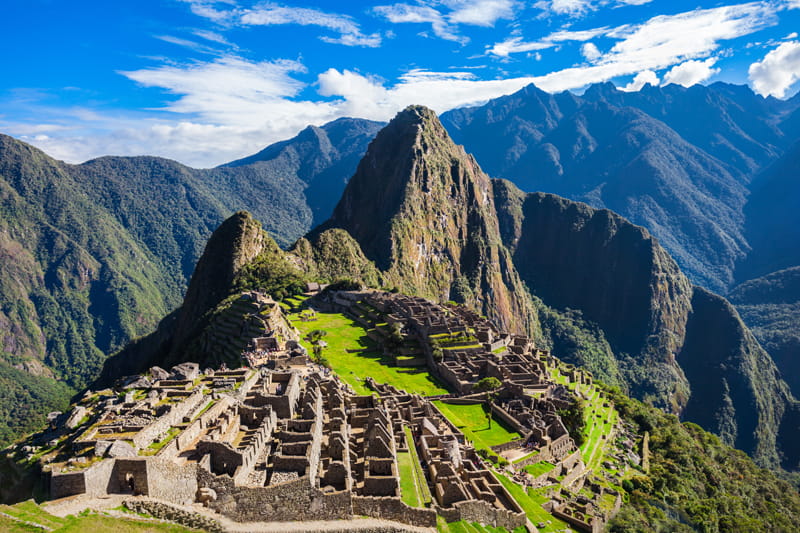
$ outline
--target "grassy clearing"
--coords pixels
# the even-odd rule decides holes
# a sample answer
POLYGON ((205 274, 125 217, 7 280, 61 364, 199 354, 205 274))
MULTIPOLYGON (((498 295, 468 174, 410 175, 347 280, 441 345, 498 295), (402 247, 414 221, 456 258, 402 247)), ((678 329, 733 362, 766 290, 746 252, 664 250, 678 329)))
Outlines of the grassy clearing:
POLYGON ((540 462, 525 466, 524 470, 533 476, 536 477, 549 472, 556 467, 551 462, 542 461, 540 462))
POLYGON ((410 427, 406 426, 404 429, 406 443, 411 458, 415 482, 421 503, 426 506, 430 505, 432 501, 432 496, 423 471, 410 427))
POLYGON ((401 498, 403 502, 412 507, 422 507, 422 503, 420 495, 411 455, 409 452, 398 452, 397 456, 401 490, 401 498))
POLYGON ((569 524, 556 518, 546 511, 540 506, 547 500, 539 495, 527 493, 524 488, 512 481, 502 474, 497 474, 497 477, 501 483, 523 509, 531 522, 538 528, 541 533, 548 533, 557 531, 570 530, 569 524), (546 525, 540 528, 538 526, 539 522, 546 525))
POLYGON ((297 327, 303 337, 315 329, 321 329, 328 333, 323 339, 329 346, 323 350, 323 355, 328 361, 332 369, 359 394, 371 394, 362 381, 367 377, 371 377, 380 383, 388 383, 400 389, 423 395, 435 395, 449 393, 424 367, 398 367, 394 365, 391 357, 384 356, 373 341, 367 337, 364 329, 357 323, 345 315, 338 313, 317 313, 317 320, 302 322, 297 314, 288 315, 293 325, 297 327))
POLYGON ((499 419, 493 417, 490 429, 484 406, 482 404, 468 405, 459 405, 447 404, 440 401, 433 402, 441 412, 446 417, 463 432, 466 438, 472 441, 477 449, 488 449, 492 446, 505 443, 522 437, 518 433, 508 429, 499 419))
POLYGON ((63 518, 52 515, 32 501, 26 501, 12 506, 0 505, 0 511, 8 516, 0 516, 0 531, 14 533, 41 533, 47 530, 23 523, 28 522, 37 524, 57 533, 83 533, 87 531, 94 533, 184 533, 198 531, 173 524, 151 521, 137 520, 133 515, 131 519, 92 513, 83 513, 77 516, 68 516, 63 518))

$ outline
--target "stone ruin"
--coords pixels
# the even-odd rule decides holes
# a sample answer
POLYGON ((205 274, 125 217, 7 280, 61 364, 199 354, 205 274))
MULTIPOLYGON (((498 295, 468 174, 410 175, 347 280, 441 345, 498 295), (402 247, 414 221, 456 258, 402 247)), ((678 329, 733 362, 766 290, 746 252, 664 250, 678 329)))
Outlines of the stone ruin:
MULTIPOLYGON (((499 480, 490 465, 430 400, 367 378, 372 395, 357 395, 335 375, 290 355, 298 336, 277 307, 262 306, 266 335, 252 339, 248 361, 253 368, 204 370, 189 362, 166 371, 155 366, 148 374, 123 380, 121 392, 88 393, 68 417, 79 431, 63 443, 72 457, 68 462, 49 464, 50 491, 53 498, 75 495, 140 494, 177 504, 199 503, 238 522, 328 520, 367 516, 394 520, 414 526, 435 527, 438 514, 448 521, 466 520, 511 529, 526 525, 526 514, 499 480), (419 459, 426 507, 410 507, 401 500, 398 455, 408 453, 419 459)), ((490 322, 460 306, 442 306, 420 299, 378 291, 327 293, 327 304, 374 326, 379 320, 400 333, 411 354, 457 392, 444 400, 486 403, 488 397, 473 390, 483 377, 497 377, 503 385, 489 404, 494 415, 522 435, 521 439, 493 448, 498 453, 514 449, 532 456, 507 471, 519 483, 520 468, 535 461, 553 461, 555 471, 543 476, 555 487, 545 509, 579 529, 592 532, 606 522, 614 512, 601 511, 598 500, 611 497, 606 489, 591 484, 580 454, 557 412, 572 401, 573 393, 550 379, 548 368, 556 360, 525 337, 498 332, 490 322), (561 491, 560 487, 597 489, 592 498, 561 491)), ((568 369, 575 384, 592 383, 589 375, 568 369)), ((391 333, 386 327, 375 339, 384 342, 391 333)), ((616 510, 622 498, 616 493, 616 510)))

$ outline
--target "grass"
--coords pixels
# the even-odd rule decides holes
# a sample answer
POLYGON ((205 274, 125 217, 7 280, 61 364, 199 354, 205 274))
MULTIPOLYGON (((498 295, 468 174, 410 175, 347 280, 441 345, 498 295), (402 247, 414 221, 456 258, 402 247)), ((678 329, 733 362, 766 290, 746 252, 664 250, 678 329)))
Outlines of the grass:
POLYGON ((549 472, 555 468, 554 464, 544 461, 525 466, 524 470, 533 476, 537 477, 548 472, 549 472))
POLYGON ((493 446, 505 443, 520 438, 519 433, 509 430, 501 421, 494 417, 490 429, 483 404, 461 405, 447 404, 441 401, 435 401, 434 403, 444 416, 462 431, 467 439, 472 441, 477 449, 488 449, 493 446))
POLYGON ((10 506, 0 505, 0 511, 8 516, 0 516, 0 531, 12 533, 41 533, 48 530, 25 524, 24 522, 31 522, 45 527, 52 531, 59 533, 81 533, 89 531, 96 533, 184 533, 198 530, 189 529, 182 526, 156 521, 146 521, 92 513, 82 513, 77 516, 58 517, 50 514, 31 500, 10 506))
POLYGON ((398 452, 397 457, 400 480, 401 494, 401 498, 403 502, 412 507, 423 507, 412 459, 410 452, 398 452))
POLYGON ((449 393, 428 371, 426 367, 398 367, 394 365, 391 357, 383 355, 374 342, 366 336, 366 332, 359 324, 343 314, 317 312, 317 320, 305 322, 301 321, 296 313, 289 316, 292 323, 301 333, 302 338, 312 330, 320 329, 328 332, 324 339, 328 346, 322 353, 329 363, 332 370, 336 373, 359 394, 373 394, 364 384, 365 377, 371 377, 379 383, 387 383, 411 393, 416 393, 427 396, 449 393))
MULTIPOLYGON (((456 522, 447 523, 440 515, 437 519, 437 531, 440 533, 508 533, 507 529, 500 527, 495 527, 474 522, 470 523, 464 520, 456 522)), ((526 530, 523 526, 515 529, 512 533, 526 533, 526 530)))
POLYGON ((432 496, 423 470, 421 464, 410 427, 406 426, 404 429, 406 444, 410 454, 415 478, 416 487, 419 491, 419 497, 421 501, 425 506, 429 506, 432 501, 432 496))
POLYGON ((558 531, 569 530, 570 528, 568 524, 556 518, 546 511, 541 506, 546 500, 543 496, 527 493, 524 488, 512 481, 502 474, 497 474, 497 477, 501 483, 522 508, 532 523, 536 525, 541 533, 547 533, 558 531), (545 527, 539 528, 538 523, 545 523, 545 527), (550 524, 546 523, 550 520, 550 524))

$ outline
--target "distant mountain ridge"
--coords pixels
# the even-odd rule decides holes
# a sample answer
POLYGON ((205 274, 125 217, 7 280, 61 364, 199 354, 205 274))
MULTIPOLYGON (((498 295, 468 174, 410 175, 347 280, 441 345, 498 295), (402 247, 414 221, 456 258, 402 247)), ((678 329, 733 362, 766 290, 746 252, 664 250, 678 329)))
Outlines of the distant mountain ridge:
POLYGON ((152 331, 158 320, 178 305, 208 236, 227 217, 244 206, 264 220, 264 226, 285 247, 312 228, 315 212, 330 210, 332 188, 336 199, 380 123, 357 119, 341 119, 320 128, 310 127, 295 138, 267 148, 251 160, 213 169, 193 169, 167 159, 152 157, 101 157, 76 166, 54 160, 34 147, 0 134, 0 256, 3 266, 0 275, 0 384, 13 381, 24 388, 9 385, 6 416, 0 415, 0 442, 16 434, 7 424, 20 429, 41 423, 45 414, 65 402, 70 389, 55 382, 53 378, 79 389, 96 377, 106 356, 134 338, 152 331), (30 402, 30 393, 46 397, 32 406, 36 414, 13 418, 21 403, 30 402))
POLYGON ((671 253, 694 282, 724 294, 737 280, 736 265, 746 257, 751 247, 745 235, 745 207, 750 182, 758 171, 781 156, 795 139, 800 96, 784 101, 756 96, 749 88, 718 83, 710 86, 647 86, 637 92, 624 92, 607 83, 592 85, 581 97, 570 93, 548 94, 531 85, 511 95, 492 100, 483 106, 451 110, 442 115, 442 121, 457 143, 463 144, 490 175, 511 180, 524 190, 549 192, 612 210, 649 229, 671 253))

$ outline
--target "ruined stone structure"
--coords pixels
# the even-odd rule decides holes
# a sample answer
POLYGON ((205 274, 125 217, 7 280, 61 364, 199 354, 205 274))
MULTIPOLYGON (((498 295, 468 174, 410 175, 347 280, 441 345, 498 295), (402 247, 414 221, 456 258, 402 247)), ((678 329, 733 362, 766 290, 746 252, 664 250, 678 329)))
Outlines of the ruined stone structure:
MULTIPOLYGON (((198 503, 239 522, 349 519, 357 515, 382 518, 422 527, 436 527, 437 514, 449 521, 465 520, 513 530, 527 523, 524 511, 500 481, 491 464, 473 448, 461 431, 428 399, 367 379, 372 395, 357 395, 336 376, 292 355, 298 336, 276 304, 255 292, 246 302, 258 304, 267 335, 253 339, 245 360, 257 368, 204 370, 190 363, 121 381, 122 392, 88 393, 69 419, 79 428, 74 437, 64 441, 72 456, 66 463, 49 464, 51 496, 126 494, 145 495, 173 504, 198 503), (410 454, 418 463, 425 506, 411 507, 402 501, 398 454, 410 454)), ((423 299, 377 291, 324 293, 319 305, 346 311, 371 329, 368 334, 394 352, 427 366, 456 392, 441 401, 487 403, 495 416, 523 437, 493 448, 495 452, 530 454, 504 472, 517 480, 523 467, 537 461, 553 462, 553 470, 536 481, 584 491, 576 498, 554 489, 546 509, 581 530, 595 531, 610 518, 609 497, 622 497, 588 481, 589 471, 557 412, 574 402, 574 393, 550 378, 555 359, 524 337, 498 332, 489 321, 460 306, 440 306, 423 299), (490 396, 474 389, 480 378, 496 377, 503 385, 490 396)), ((589 384, 592 377, 566 367, 572 383, 589 384)))

